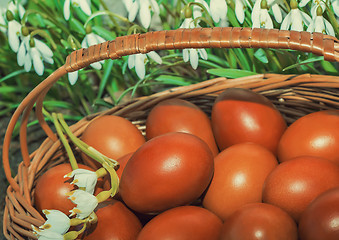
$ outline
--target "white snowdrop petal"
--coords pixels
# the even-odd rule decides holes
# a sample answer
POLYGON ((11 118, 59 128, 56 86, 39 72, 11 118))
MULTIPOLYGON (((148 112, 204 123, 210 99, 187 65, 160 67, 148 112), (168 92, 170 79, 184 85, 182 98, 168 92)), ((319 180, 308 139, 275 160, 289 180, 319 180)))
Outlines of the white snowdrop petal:
POLYGON ((70 0, 65 0, 63 8, 63 11, 65 20, 69 20, 70 16, 70 0))
POLYGON ((292 12, 288 13, 282 22, 281 25, 280 29, 283 30, 288 30, 290 25, 291 25, 291 13, 292 12))
POLYGON ((32 60, 30 54, 27 52, 25 59, 25 61, 24 68, 26 72, 29 72, 31 68, 32 64, 32 60))
POLYGON ((89 65, 95 69, 99 70, 103 67, 102 66, 99 62, 95 62, 89 65))
POLYGON ((301 0, 299 4, 300 7, 303 7, 307 5, 307 3, 311 0, 301 0))
POLYGON ((38 236, 38 240, 64 240, 64 236, 61 234, 48 230, 43 230, 45 231, 41 231, 36 233, 38 236))
POLYGON ((68 79, 71 85, 74 85, 78 79, 78 71, 73 71, 75 72, 69 72, 68 75, 68 79))
POLYGON ((87 40, 88 35, 85 35, 85 36, 81 43, 81 47, 84 48, 88 48, 89 46, 87 40))
POLYGON ((96 34, 94 34, 93 32, 86 35, 87 36, 87 40, 88 46, 90 46, 98 44, 97 37, 96 39, 96 34))
POLYGON ((25 62, 26 52, 26 48, 24 42, 21 42, 17 55, 17 62, 19 66, 23 66, 25 62))
POLYGON ((54 64, 54 61, 52 57, 44 56, 42 56, 43 60, 48 63, 50 64, 54 64))
POLYGON ((275 20, 279 23, 281 23, 282 19, 282 15, 281 10, 278 4, 273 4, 271 8, 272 8, 273 13, 275 20))
POLYGON ((332 36, 335 36, 335 32, 333 27, 329 21, 325 19, 324 20, 325 27, 326 29, 326 33, 332 36))
POLYGON ((128 58, 128 68, 131 69, 135 67, 135 55, 130 55, 128 58))
POLYGON ((237 19, 239 22, 240 23, 242 24, 244 21, 245 16, 244 13, 243 4, 241 0, 236 0, 235 5, 235 11, 237 19))
POLYGON ((69 230, 70 226, 70 220, 67 215, 62 212, 58 210, 43 210, 43 212, 47 218, 47 220, 40 228, 44 229, 45 224, 46 225, 50 225, 48 229, 52 231, 60 234, 64 234, 69 230))
POLYGON ((97 198, 93 195, 85 191, 81 190, 74 190, 74 191, 70 193, 69 199, 75 204, 77 205, 76 207, 71 210, 70 209, 71 214, 70 216, 76 215, 77 218, 83 219, 89 216, 97 206, 98 202, 97 198))
POLYGON ((198 53, 196 49, 191 49, 189 50, 190 56, 189 55, 190 61, 190 63, 193 69, 197 69, 198 65, 198 59, 199 61, 198 54, 198 53))
POLYGON ((183 58, 184 62, 188 62, 189 60, 189 50, 187 49, 183 49, 183 58))
MULTIPOLYGON (((72 183, 70 184, 74 184, 78 186, 79 187, 84 187, 88 193, 93 194, 94 192, 97 181, 97 176, 95 172, 89 170, 83 169, 78 169, 74 170, 69 174, 63 177, 73 177, 74 179, 72 183)), ((100 66, 101 68, 101 64, 98 63, 100 66)))
POLYGON ((123 3, 127 11, 129 11, 132 5, 133 1, 134 0, 123 0, 123 3))
POLYGON ((36 73, 40 76, 42 75, 44 71, 44 67, 41 56, 38 50, 34 47, 35 48, 31 48, 30 53, 32 58, 33 64, 34 69, 36 73))
POLYGON ((158 3, 154 0, 150 0, 150 2, 152 9, 155 14, 160 14, 160 9, 158 3))
POLYGON ((18 4, 18 10, 20 19, 22 19, 25 13, 25 10, 23 6, 21 5, 23 4, 18 4))
POLYGON ((129 10, 128 20, 131 22, 133 22, 135 19, 139 10, 139 6, 138 1, 134 1, 136 2, 133 2, 131 8, 129 10))
POLYGON ((81 0, 79 4, 81 10, 87 15, 91 15, 90 2, 82 0, 81 0))
POLYGON ((337 17, 339 17, 339 0, 335 0, 333 1, 332 2, 332 7, 334 12, 337 17))
POLYGON ((17 20, 13 20, 8 22, 8 41, 10 46, 12 50, 16 53, 18 52, 20 42, 19 40, 19 36, 21 32, 21 24, 16 21, 17 20))
POLYGON ((145 75, 145 62, 146 56, 143 54, 136 54, 135 59, 135 69, 136 73, 140 79, 144 79, 145 75))
POLYGON ((162 60, 158 53, 154 51, 150 51, 152 52, 147 53, 147 57, 148 56, 153 60, 159 64, 162 64, 162 60))
POLYGON ((149 7, 149 5, 147 4, 141 4, 139 14, 140 21, 143 27, 147 29, 149 27, 151 20, 151 13, 149 7))
POLYGON ((95 33, 96 40, 98 44, 101 43, 106 42, 106 40, 102 37, 96 34, 95 33))
POLYGON ((271 17, 270 17, 268 12, 267 9, 261 9, 261 17, 262 17, 261 21, 264 22, 264 28, 268 29, 272 29, 273 27, 273 23, 271 17))
POLYGON ((199 54, 202 59, 207 60, 208 59, 208 55, 205 49, 197 49, 197 50, 199 54))
POLYGON ((217 23, 220 21, 220 18, 218 9, 222 7, 217 5, 219 4, 218 3, 217 0, 210 0, 210 10, 213 21, 217 23))
POLYGON ((296 10, 300 13, 298 14, 301 14, 302 19, 305 25, 308 26, 312 20, 310 16, 304 12, 299 10, 296 10))
POLYGON ((34 39, 36 48, 39 50, 42 55, 48 57, 52 57, 53 55, 53 54, 52 50, 47 46, 48 45, 38 39, 34 39))

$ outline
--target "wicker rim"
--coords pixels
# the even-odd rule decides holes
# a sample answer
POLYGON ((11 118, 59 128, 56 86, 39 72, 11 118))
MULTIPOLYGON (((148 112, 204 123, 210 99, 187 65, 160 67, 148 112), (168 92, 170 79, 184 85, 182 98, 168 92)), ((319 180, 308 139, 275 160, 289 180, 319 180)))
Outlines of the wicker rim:
MULTIPOLYGON (((199 28, 195 29, 182 29, 167 31, 162 31, 119 37, 114 40, 72 52, 67 58, 65 64, 54 72, 29 93, 17 108, 8 125, 3 143, 3 164, 6 176, 10 184, 7 193, 3 230, 8 239, 7 229, 18 239, 23 239, 19 234, 33 238, 37 238, 31 232, 16 226, 11 226, 9 216, 18 224, 30 229, 30 224, 41 225, 45 219, 32 207, 30 191, 32 187, 35 176, 28 173, 32 171, 36 173, 60 146, 58 139, 45 121, 42 112, 42 108, 44 97, 55 82, 69 72, 75 71, 88 66, 92 63, 106 59, 116 59, 122 56, 140 53, 145 53, 156 50, 194 48, 284 48, 323 55, 327 61, 339 61, 339 40, 333 37, 317 33, 272 30, 243 28, 199 28), (27 140, 27 129, 28 117, 33 108, 36 103, 36 117, 48 137, 40 147, 40 148, 30 155, 28 151, 27 140), (15 125, 22 114, 20 130, 20 142, 23 161, 19 167, 17 176, 12 178, 9 160, 10 141, 15 125), (43 159, 39 162, 33 161, 44 154, 43 159), (29 212, 27 216, 23 207, 29 212)), ((240 86, 253 89, 258 92, 265 91, 269 94, 273 89, 298 84, 300 93, 303 97, 291 96, 283 92, 279 93, 286 99, 290 98, 301 101, 306 99, 312 105, 312 100, 318 100, 339 108, 339 97, 337 93, 329 97, 324 93, 318 93, 309 89, 309 87, 339 88, 339 77, 303 75, 298 76, 292 75, 265 74, 225 81, 225 78, 219 78, 193 85, 177 88, 132 101, 125 105, 118 106, 99 115, 110 114, 123 115, 137 108, 136 117, 140 111, 163 99, 175 96, 188 98, 204 94, 214 94, 227 87, 240 86)), ((71 127, 78 136, 87 125, 89 119, 98 116, 94 115, 86 117, 71 127)), ((290 110, 286 109, 286 114, 290 110)))

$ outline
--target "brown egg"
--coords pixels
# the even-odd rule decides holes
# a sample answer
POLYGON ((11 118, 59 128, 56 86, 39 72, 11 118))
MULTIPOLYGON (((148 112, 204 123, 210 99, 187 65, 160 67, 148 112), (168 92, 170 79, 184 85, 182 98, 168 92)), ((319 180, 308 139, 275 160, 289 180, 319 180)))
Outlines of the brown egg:
POLYGON ((241 207, 228 218, 224 221, 220 240, 298 240, 298 235, 297 226, 294 220, 285 212, 281 209, 275 206, 263 203, 254 203, 250 204, 247 204, 241 207))
POLYGON ((246 142, 253 142, 262 145, 271 151, 276 154, 279 140, 286 128, 286 124, 281 114, 267 98, 252 91, 247 89, 235 88, 230 88, 222 92, 216 99, 212 111, 211 118, 214 135, 219 149, 222 150, 234 144, 246 142))
POLYGON ((169 99, 163 101, 159 103, 152 109, 147 118, 146 125, 146 134, 147 140, 163 134, 170 132, 183 132, 192 134, 199 137, 207 143, 211 150, 214 156, 219 152, 213 135, 210 119, 208 117, 199 107, 192 103, 188 101, 180 99, 169 99))
POLYGON ((240 143, 227 148, 216 156, 214 161, 215 166, 214 175, 210 185, 203 200, 203 206, 213 212, 224 220, 240 207, 246 203, 262 202, 262 188, 265 180, 269 173, 276 167, 278 163, 274 155, 267 149, 260 145, 252 143, 240 143))
POLYGON ((279 207, 286 211, 288 213, 297 221, 299 221, 300 216, 311 202, 314 199, 319 195, 329 189, 339 186, 339 167, 332 162, 324 159, 313 157, 305 156, 303 157, 298 157, 287 161, 280 164, 270 173, 265 182, 263 190, 263 201, 279 207))

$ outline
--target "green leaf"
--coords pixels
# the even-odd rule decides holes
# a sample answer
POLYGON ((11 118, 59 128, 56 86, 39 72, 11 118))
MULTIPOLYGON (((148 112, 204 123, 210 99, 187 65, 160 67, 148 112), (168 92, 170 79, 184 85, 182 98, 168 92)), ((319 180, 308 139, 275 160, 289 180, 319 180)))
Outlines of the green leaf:
POLYGON ((97 99, 100 99, 102 96, 104 89, 106 85, 111 72, 112 72, 113 65, 114 61, 110 59, 106 63, 105 61, 104 70, 104 74, 100 83, 99 90, 98 89, 97 99))
POLYGON ((317 62, 323 60, 324 58, 323 56, 320 56, 316 57, 310 58, 295 64, 289 66, 283 69, 283 71, 290 70, 290 69, 299 67, 303 65, 305 65, 311 63, 317 62))
POLYGON ((107 40, 112 40, 116 38, 116 36, 115 32, 111 31, 109 31, 106 29, 100 26, 96 26, 98 25, 92 27, 92 29, 93 31, 102 37, 107 40))
POLYGON ((325 71, 329 73, 338 75, 338 73, 339 73, 337 68, 333 65, 337 63, 333 63, 326 61, 321 61, 321 64, 325 71))
POLYGON ((257 50, 254 54, 254 55, 257 59, 263 63, 268 63, 268 60, 266 54, 264 50, 260 48, 260 49, 257 50))
POLYGON ((162 84, 167 84, 181 86, 186 86, 191 84, 188 82, 183 78, 178 76, 164 75, 159 75, 155 80, 164 83, 162 84))
POLYGON ((70 21, 69 21, 71 29, 84 35, 86 35, 86 32, 82 23, 75 18, 70 18, 70 21))
POLYGON ((16 76, 26 72, 26 71, 22 69, 23 70, 18 70, 9 74, 4 77, 0 79, 0 83, 9 79, 16 76))
POLYGON ((244 77, 252 75, 256 75, 257 73, 251 71, 235 69, 225 69, 221 68, 219 69, 210 69, 206 71, 210 74, 211 74, 222 77, 233 78, 237 78, 244 77))

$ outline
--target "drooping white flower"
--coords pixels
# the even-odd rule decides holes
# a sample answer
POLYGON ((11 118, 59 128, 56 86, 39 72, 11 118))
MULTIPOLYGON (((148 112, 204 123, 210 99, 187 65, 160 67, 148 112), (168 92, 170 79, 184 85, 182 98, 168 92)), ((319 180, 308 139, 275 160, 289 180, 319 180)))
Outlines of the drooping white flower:
MULTIPOLYGON (((193 8, 193 18, 196 19, 202 16, 203 10, 204 9, 197 5, 194 5, 193 8)), ((210 10, 208 5, 205 0, 195 0, 196 3, 199 3, 203 5, 209 14, 210 14, 210 10)))
POLYGON ((64 178, 73 178, 73 181, 70 183, 76 185, 80 188, 85 188, 85 192, 86 191, 91 194, 95 193, 94 192, 97 181, 97 176, 96 172, 84 169, 77 169, 64 176, 64 178))
POLYGON ((43 75, 44 71, 44 65, 43 61, 48 62, 46 63, 52 64, 54 63, 52 50, 44 43, 40 40, 33 38, 31 39, 27 36, 23 36, 22 41, 18 50, 17 59, 18 64, 19 66, 23 66, 23 64, 26 71, 26 73, 30 71, 33 64, 33 66, 35 71, 39 76, 43 75))
POLYGON ((19 18, 22 19, 23 15, 24 17, 25 11, 25 10, 21 2, 20 3, 17 1, 7 1, 8 3, 8 10, 9 10, 15 15, 19 15, 19 18))
POLYGON ((81 10, 87 15, 91 15, 91 10, 90 6, 91 4, 90 0, 65 0, 63 8, 64 18, 67 20, 69 20, 70 16, 70 5, 72 4, 73 7, 80 7, 81 10))
POLYGON ((64 239, 63 235, 69 230, 70 226, 70 220, 67 215, 66 215, 60 211, 56 210, 43 210, 43 212, 47 218, 47 220, 43 225, 38 228, 32 225, 33 233, 37 236, 39 240, 43 240, 60 239, 64 239))
POLYGON ((214 22, 218 23, 220 22, 222 26, 225 26, 225 24, 227 21, 227 12, 228 8, 225 0, 211 0, 210 3, 210 13, 214 22))
POLYGON ((158 3, 154 0, 123 0, 125 6, 127 11, 128 11, 128 18, 130 22, 133 22, 137 16, 138 14, 138 18, 142 26, 147 29, 150 25, 151 21, 151 11, 152 11, 159 16, 160 10, 158 3))
POLYGON ((316 12, 316 16, 314 17, 313 18, 308 28, 307 29, 308 32, 319 32, 324 34, 328 34, 334 36, 335 36, 335 33, 333 28, 330 22, 323 17, 323 8, 319 5, 317 8, 316 12))
MULTIPOLYGON (((198 65, 199 58, 199 54, 202 59, 207 60, 208 56, 206 50, 204 49, 196 49, 190 48, 192 49, 183 49, 183 58, 184 62, 186 62, 190 61, 190 63, 193 69, 196 69, 198 65)), ((195 25, 194 24, 194 20, 191 18, 185 18, 183 22, 180 27, 181 28, 191 28, 200 27, 199 24, 195 25)))
MULTIPOLYGON (((256 0, 255 4, 254 4, 251 16, 253 23, 253 19, 257 17, 260 13, 262 8, 264 8, 266 11, 262 13, 266 16, 264 17, 267 18, 268 13, 268 9, 271 9, 274 17, 277 22, 280 23, 282 22, 282 14, 280 6, 284 2, 281 0, 266 0, 268 1, 260 0, 256 0)), ((242 22, 244 18, 244 9, 238 9, 242 22)), ((271 22, 271 18, 270 16, 268 21, 271 22)), ((264 25, 266 24, 262 24, 260 25, 264 25)), ((241 3, 241 0, 237 0, 240 1, 241 3)), ((237 13, 237 8, 236 11, 237 13)), ((273 23, 272 26, 273 28, 273 23)))
POLYGON ((280 29, 283 30, 303 31, 303 27, 304 25, 308 26, 309 25, 311 21, 311 17, 302 11, 301 12, 298 8, 298 3, 294 0, 292 0, 291 3, 291 11, 287 14, 282 23, 280 29))
POLYGON ((145 66, 147 62, 148 57, 150 58, 159 64, 162 64, 162 60, 160 56, 155 52, 154 51, 144 54, 139 53, 139 54, 130 55, 128 58, 128 65, 129 69, 135 68, 136 73, 137 75, 140 79, 144 79, 146 73, 145 66))
POLYGON ((72 216, 76 215, 77 218, 83 219, 89 216, 94 210, 97 206, 98 202, 97 198, 93 195, 85 191, 81 190, 75 190, 68 193, 69 197, 69 198, 73 203, 78 205, 71 210, 69 211, 71 212, 70 216, 72 216))
POLYGON ((245 15, 245 9, 244 4, 245 6, 244 0, 235 0, 235 13, 236 17, 240 24, 241 22, 241 25, 244 21, 245 15))
MULTIPOLYGON (((92 32, 91 28, 88 25, 89 29, 88 27, 89 30, 86 29, 87 34, 86 35, 83 40, 81 44, 82 48, 87 48, 90 46, 102 43, 106 41, 105 39, 98 35, 92 32)), ((78 78, 78 71, 73 71, 75 72, 69 72, 68 75, 68 79, 71 85, 73 85, 77 82, 78 78)), ((89 65, 95 69, 100 70, 102 67, 103 62, 104 64, 104 60, 101 60, 103 61, 93 63, 89 65)))
POLYGON ((261 28, 272 29, 273 27, 273 23, 268 11, 267 7, 268 9, 267 2, 263 4, 262 0, 257 0, 253 8, 252 15, 251 14, 252 22, 252 28, 261 28))

